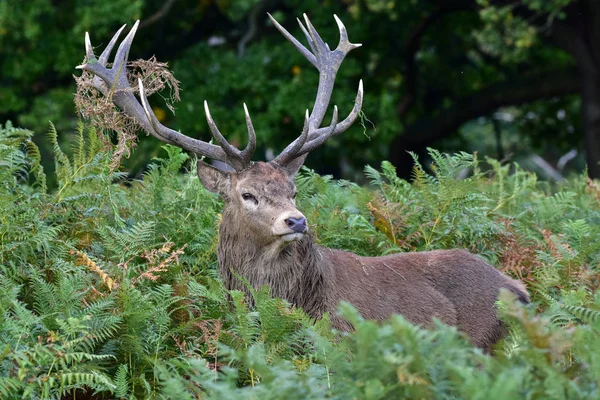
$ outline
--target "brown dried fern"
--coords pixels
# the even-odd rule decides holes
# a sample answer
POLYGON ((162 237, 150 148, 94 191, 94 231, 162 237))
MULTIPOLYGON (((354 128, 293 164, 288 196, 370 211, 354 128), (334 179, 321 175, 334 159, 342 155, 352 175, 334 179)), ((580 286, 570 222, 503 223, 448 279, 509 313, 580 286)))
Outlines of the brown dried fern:
POLYGON ((103 270, 85 253, 79 250, 72 250, 70 254, 74 254, 78 256, 77 260, 79 265, 86 265, 90 270, 98 275, 110 291, 117 288, 118 284, 103 270))
POLYGON ((131 279, 131 284, 134 285, 144 279, 155 281, 159 279, 161 273, 167 271, 169 266, 174 263, 179 263, 179 255, 184 254, 184 250, 187 246, 187 244, 177 250, 171 251, 171 249, 175 244, 171 242, 165 242, 161 248, 143 252, 142 257, 152 266, 138 276, 131 279), (168 255, 164 260, 163 257, 168 254, 168 255))

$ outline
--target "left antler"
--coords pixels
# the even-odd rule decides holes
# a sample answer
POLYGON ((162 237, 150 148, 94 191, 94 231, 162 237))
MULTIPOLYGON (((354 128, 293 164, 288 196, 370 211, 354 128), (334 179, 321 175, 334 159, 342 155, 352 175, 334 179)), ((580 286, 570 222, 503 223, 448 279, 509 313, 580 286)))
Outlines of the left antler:
POLYGON ((204 104, 208 123, 212 133, 220 145, 216 145, 188 137, 161 124, 156 117, 147 99, 142 81, 138 80, 141 103, 137 100, 131 89, 127 76, 127 66, 128 54, 139 23, 138 20, 127 36, 119 46, 112 67, 106 67, 108 59, 117 40, 125 25, 116 33, 98 59, 95 57, 88 32, 85 37, 86 55, 86 63, 75 68, 86 70, 94 74, 93 85, 106 96, 111 96, 113 103, 141 125, 143 129, 158 139, 169 144, 174 145, 196 154, 228 163, 237 171, 242 171, 251 165, 251 158, 256 146, 256 135, 246 107, 244 104, 245 116, 249 134, 248 145, 244 150, 240 150, 229 144, 217 128, 210 114, 207 103, 204 104))
POLYGON ((338 113, 337 106, 334 106, 332 122, 326 127, 320 127, 328 107, 333 89, 336 75, 346 55, 352 50, 362 45, 349 42, 346 28, 337 16, 333 15, 340 31, 340 40, 337 47, 332 51, 319 35, 304 13, 306 28, 298 18, 299 24, 306 37, 311 51, 307 49, 269 14, 270 19, 281 33, 316 67, 320 74, 318 88, 314 106, 310 114, 306 111, 304 127, 301 135, 281 152, 272 162, 284 166, 299 157, 304 157, 311 151, 322 144, 332 136, 342 133, 349 128, 356 119, 362 107, 363 91, 362 79, 359 83, 359 86, 353 109, 345 119, 338 123, 338 113))

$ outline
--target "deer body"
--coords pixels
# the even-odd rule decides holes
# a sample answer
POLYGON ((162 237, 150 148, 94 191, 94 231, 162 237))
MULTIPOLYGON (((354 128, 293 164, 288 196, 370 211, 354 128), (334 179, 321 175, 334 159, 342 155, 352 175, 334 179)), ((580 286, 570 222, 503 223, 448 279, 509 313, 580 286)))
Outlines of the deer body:
POLYGON ((221 195, 225 203, 220 231, 218 251, 221 277, 228 289, 247 290, 238 277, 246 278, 254 288, 270 285, 272 294, 302 308, 315 319, 327 312, 331 313, 334 326, 341 329, 352 329, 346 321, 334 314, 341 300, 352 303, 366 319, 383 320, 395 313, 403 314, 412 323, 429 326, 435 317, 467 333, 475 345, 487 349, 502 335, 502 325, 497 316, 494 304, 501 288, 511 290, 521 301, 528 302, 528 295, 522 284, 507 277, 479 258, 463 250, 454 250, 399 254, 382 257, 361 257, 349 252, 321 247, 313 243, 305 217, 295 206, 295 176, 310 151, 323 144, 327 139, 348 129, 358 116, 362 105, 363 91, 361 82, 350 114, 338 123, 338 109, 334 106, 331 124, 321 127, 333 89, 336 74, 345 56, 360 45, 349 43, 346 27, 335 17, 340 33, 339 45, 333 50, 323 41, 306 16, 304 25, 298 21, 311 49, 306 48, 269 15, 274 25, 319 71, 319 83, 313 109, 306 112, 303 132, 274 159, 267 163, 250 161, 256 146, 256 136, 248 111, 244 105, 249 138, 247 147, 242 151, 228 143, 212 119, 206 100, 204 106, 209 127, 219 146, 188 137, 161 124, 154 114, 146 96, 142 80, 138 81, 139 102, 123 70, 138 23, 133 27, 118 49, 111 67, 106 64, 124 26, 117 32, 99 58, 95 57, 89 37, 86 32, 86 60, 79 68, 94 75, 92 84, 121 109, 124 115, 134 120, 148 133, 162 141, 182 148, 193 153, 229 164, 236 172, 224 172, 198 160, 198 175, 205 188, 221 195))
MULTIPOLYGON (((277 235, 272 235, 270 226, 265 229, 256 221, 277 221, 276 215, 303 217, 290 201, 294 191, 293 182, 285 170, 259 162, 252 170, 239 174, 226 185, 228 192, 222 194, 226 201, 220 232, 218 252, 221 276, 227 288, 246 291, 246 285, 237 277, 244 277, 255 289, 268 284, 273 296, 280 297, 303 309, 312 317, 319 318, 326 312, 330 313, 334 327, 344 330, 351 329, 346 321, 336 316, 336 308, 340 301, 347 301, 356 307, 363 317, 381 321, 395 314, 401 314, 411 322, 426 327, 436 318, 468 334, 474 345, 487 349, 503 335, 503 327, 496 314, 495 302, 501 287, 509 290, 523 301, 528 302, 528 295, 522 284, 502 274, 480 258, 464 250, 443 250, 397 254, 379 257, 362 257, 349 252, 314 245, 311 235, 305 233, 298 240, 284 241, 277 235), (251 190, 253 199, 260 203, 271 201, 272 205, 263 204, 261 211, 245 207, 241 194, 251 190)), ((211 184, 205 177, 214 170, 200 167, 200 178, 210 190, 211 184)))

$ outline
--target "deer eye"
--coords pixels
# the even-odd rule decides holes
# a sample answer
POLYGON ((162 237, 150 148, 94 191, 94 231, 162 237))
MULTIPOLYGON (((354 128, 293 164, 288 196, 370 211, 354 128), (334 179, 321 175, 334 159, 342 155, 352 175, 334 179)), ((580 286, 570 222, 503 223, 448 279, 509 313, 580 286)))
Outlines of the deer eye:
POLYGON ((243 200, 247 201, 252 200, 256 200, 254 196, 252 194, 248 193, 243 193, 242 196, 243 200))
POLYGON ((295 191, 293 195, 292 194, 292 199, 295 200, 296 198, 297 193, 295 191))

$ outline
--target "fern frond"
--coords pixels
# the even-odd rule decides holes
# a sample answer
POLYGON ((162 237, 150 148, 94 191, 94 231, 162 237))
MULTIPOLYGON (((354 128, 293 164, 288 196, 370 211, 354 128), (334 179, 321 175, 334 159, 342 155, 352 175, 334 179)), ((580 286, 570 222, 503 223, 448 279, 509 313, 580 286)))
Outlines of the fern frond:
POLYGON ((58 142, 58 134, 54 125, 50 121, 50 126, 47 135, 52 146, 52 149, 55 160, 55 172, 57 176, 58 180, 61 185, 65 185, 69 181, 69 177, 73 175, 73 169, 70 161, 68 157, 62 150, 58 142))
POLYGON ((115 372, 114 381, 115 387, 114 392, 115 396, 120 399, 129 397, 130 389, 129 373, 127 364, 121 364, 118 368, 116 374, 115 372))
POLYGON ((77 137, 73 144, 72 148, 73 156, 73 163, 76 168, 78 168, 86 164, 85 141, 84 135, 85 129, 84 125, 82 121, 78 121, 76 132, 77 132, 77 137))
POLYGON ((7 399, 20 398, 19 394, 24 390, 25 384, 18 379, 12 377, 0 376, 0 397, 7 399))
POLYGON ((27 159, 31 160, 31 171, 34 175, 36 179, 35 184, 39 186, 44 194, 47 192, 46 177, 44 170, 41 164, 41 155, 40 151, 38 147, 32 140, 25 141, 27 159))
POLYGON ((99 233, 102 239, 104 246, 119 257, 122 262, 132 256, 139 254, 144 249, 151 247, 155 244, 155 235, 156 221, 144 221, 136 223, 132 226, 118 230, 109 226, 99 228, 99 233))
POLYGON ((372 167, 369 165, 365 166, 364 171, 366 176, 369 180, 371 184, 380 188, 382 187, 384 182, 383 181, 381 173, 376 169, 372 167))
POLYGON ((595 310, 585 307, 570 305, 566 304, 562 304, 561 307, 567 311, 572 315, 580 319, 583 323, 590 324, 597 323, 595 322, 600 321, 600 310, 595 310))

